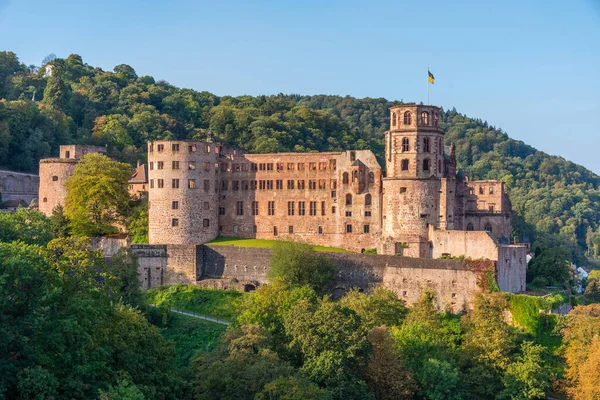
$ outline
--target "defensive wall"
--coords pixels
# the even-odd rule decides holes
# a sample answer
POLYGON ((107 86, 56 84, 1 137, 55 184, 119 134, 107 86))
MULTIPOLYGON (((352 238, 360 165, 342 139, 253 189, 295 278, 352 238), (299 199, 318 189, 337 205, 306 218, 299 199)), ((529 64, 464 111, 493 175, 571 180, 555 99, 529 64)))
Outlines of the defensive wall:
MULTIPOLYGON (((333 293, 336 297, 353 287, 366 291, 382 286, 390 289, 408 304, 416 303, 424 289, 430 288, 438 293, 440 308, 449 306, 456 312, 470 306, 488 267, 497 278, 506 274, 501 263, 450 259, 429 259, 394 256, 347 253, 322 253, 334 260, 337 269, 333 293)), ((271 256, 271 249, 228 246, 198 245, 132 245, 131 248, 138 258, 138 270, 143 287, 148 288, 172 284, 196 284, 224 288, 232 287, 252 288, 265 283, 271 256)))
POLYGON ((1 170, 0 173, 0 203, 13 200, 22 201, 28 205, 33 200, 37 202, 38 198, 38 191, 40 179, 38 175, 14 172, 1 170))

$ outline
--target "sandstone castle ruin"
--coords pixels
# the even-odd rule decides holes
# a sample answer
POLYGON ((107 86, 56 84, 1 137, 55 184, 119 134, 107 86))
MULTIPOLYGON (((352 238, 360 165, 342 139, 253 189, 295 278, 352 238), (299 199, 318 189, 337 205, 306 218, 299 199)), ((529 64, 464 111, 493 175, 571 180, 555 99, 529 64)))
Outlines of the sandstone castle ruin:
MULTIPOLYGON (((314 244, 344 248, 358 253, 375 248, 379 255, 398 255, 403 257, 387 257, 377 279, 384 283, 394 264, 408 263, 407 268, 428 269, 427 277, 408 279, 403 275, 422 276, 404 271, 400 284, 396 278, 394 290, 407 296, 402 284, 422 287, 451 279, 440 271, 451 269, 441 258, 489 259, 494 262, 496 280, 503 291, 517 292, 525 290, 526 246, 510 245, 511 205, 503 183, 498 181, 471 181, 457 173, 454 149, 444 143, 444 130, 438 126, 438 107, 423 105, 403 105, 390 108, 390 128, 385 134, 385 170, 370 150, 354 150, 342 152, 253 154, 209 140, 156 141, 148 143, 148 165, 138 169, 129 187, 134 191, 147 185, 149 204, 149 245, 138 247, 142 276, 145 286, 176 282, 194 282, 209 277, 264 280, 265 265, 236 265, 210 258, 216 246, 199 246, 220 236, 300 240, 314 244), (417 267, 408 257, 422 259, 417 267)), ((64 184, 82 152, 101 151, 105 149, 79 146, 62 146, 60 158, 40 161, 40 209, 49 215, 56 204, 64 202, 64 184)), ((355 255, 366 265, 380 264, 381 256, 355 255)), ((240 264, 244 264, 245 255, 231 255, 240 264)), ((258 257, 254 263, 268 264, 268 259, 258 257)), ((467 286, 472 289, 473 277, 467 286)))

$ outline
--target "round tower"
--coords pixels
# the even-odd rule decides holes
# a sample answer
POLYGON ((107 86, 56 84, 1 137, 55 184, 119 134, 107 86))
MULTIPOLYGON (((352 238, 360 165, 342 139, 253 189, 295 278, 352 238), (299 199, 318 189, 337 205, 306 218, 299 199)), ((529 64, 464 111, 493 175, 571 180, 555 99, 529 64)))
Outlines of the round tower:
POLYGON ((218 160, 220 147, 217 143, 188 140, 184 141, 157 141, 148 143, 149 213, 149 244, 199 244, 215 239, 218 234, 218 172, 218 160))
POLYGON ((52 214, 53 209, 59 204, 64 206, 67 193, 66 184, 68 179, 74 172, 77 160, 73 159, 59 158, 50 158, 40 160, 39 169, 39 176, 40 180, 39 189, 39 210, 48 216, 52 214))

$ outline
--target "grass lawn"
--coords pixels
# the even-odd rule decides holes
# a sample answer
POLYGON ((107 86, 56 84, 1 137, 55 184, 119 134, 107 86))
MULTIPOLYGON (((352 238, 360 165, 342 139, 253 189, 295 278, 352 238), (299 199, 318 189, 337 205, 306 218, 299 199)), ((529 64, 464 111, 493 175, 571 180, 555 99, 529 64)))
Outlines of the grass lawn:
POLYGON ((189 366, 190 361, 195 354, 200 351, 205 352, 211 351, 216 345, 221 334, 228 328, 225 326, 175 313, 171 313, 169 327, 161 329, 163 336, 167 339, 175 342, 176 360, 176 365, 180 367, 189 366))
MULTIPOLYGON (((247 238, 225 237, 218 237, 211 242, 205 243, 209 245, 230 246, 247 247, 264 248, 271 248, 279 241, 275 240, 259 239, 247 238)), ((320 246, 312 246, 316 251, 327 252, 350 252, 344 249, 332 247, 320 246)))
POLYGON ((239 304, 242 300, 245 294, 236 290, 223 290, 207 288, 191 285, 172 285, 153 288, 146 291, 146 297, 149 303, 153 304, 166 306, 172 309, 182 310, 224 319, 231 320, 235 317, 239 304))

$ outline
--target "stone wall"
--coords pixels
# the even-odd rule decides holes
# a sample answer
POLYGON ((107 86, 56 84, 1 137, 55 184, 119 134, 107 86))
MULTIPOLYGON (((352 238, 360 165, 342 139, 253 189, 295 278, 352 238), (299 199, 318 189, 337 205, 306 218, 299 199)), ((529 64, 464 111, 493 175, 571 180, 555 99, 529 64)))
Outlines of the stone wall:
POLYGON ((33 200, 37 202, 38 198, 39 180, 39 175, 21 173, 10 171, 0 171, 0 204, 5 201, 14 200, 22 200, 28 205, 33 200))
POLYGON ((167 245, 132 245, 131 249, 137 257, 138 265, 138 273, 142 288, 147 289, 160 286, 166 284, 164 275, 167 270, 167 245))
POLYGON ((69 178, 74 172, 77 160, 73 159, 67 159, 52 158, 40 160, 40 166, 39 171, 40 175, 39 198, 39 210, 48 216, 52 214, 53 209, 59 204, 64 206, 67 193, 66 184, 69 178))

